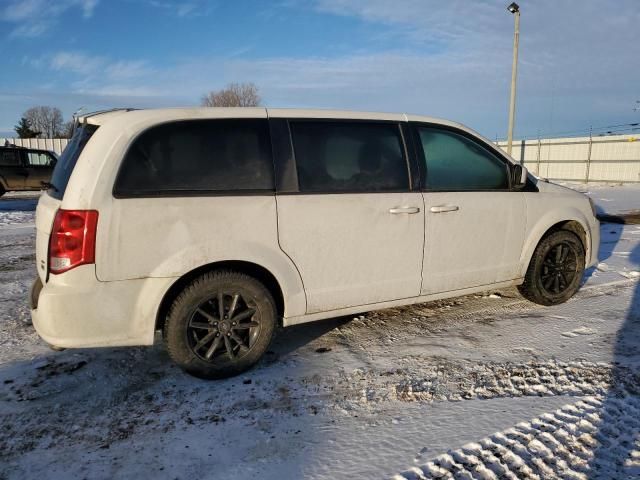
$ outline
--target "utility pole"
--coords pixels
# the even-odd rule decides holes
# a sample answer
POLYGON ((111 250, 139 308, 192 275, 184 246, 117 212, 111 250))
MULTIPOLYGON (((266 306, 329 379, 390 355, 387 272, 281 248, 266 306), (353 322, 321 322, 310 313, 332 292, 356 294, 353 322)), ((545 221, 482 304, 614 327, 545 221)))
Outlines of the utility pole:
POLYGON ((512 152, 513 132, 515 116, 516 85, 517 75, 518 50, 519 46, 519 34, 520 12, 518 4, 513 1, 506 9, 514 15, 515 23, 513 50, 512 74, 511 83, 510 106, 509 113, 508 136, 507 152, 510 156, 512 152))

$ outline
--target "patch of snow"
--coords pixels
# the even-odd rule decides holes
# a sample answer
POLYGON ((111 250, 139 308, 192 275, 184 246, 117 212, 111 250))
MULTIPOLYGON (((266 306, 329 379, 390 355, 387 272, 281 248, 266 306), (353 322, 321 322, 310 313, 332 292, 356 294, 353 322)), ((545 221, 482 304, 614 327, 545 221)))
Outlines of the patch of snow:
POLYGON ((560 334, 566 337, 575 337, 579 335, 591 335, 596 333, 596 330, 593 329, 588 327, 583 326, 575 329, 569 332, 562 332, 564 333, 560 334))
POLYGON ((35 212, 15 211, 0 211, 0 228, 12 225, 33 224, 35 219, 35 212))
POLYGON ((575 183, 561 183, 561 184, 585 194, 592 198, 596 204, 596 208, 600 213, 615 214, 640 208, 640 184, 589 184, 588 187, 583 184, 575 183))

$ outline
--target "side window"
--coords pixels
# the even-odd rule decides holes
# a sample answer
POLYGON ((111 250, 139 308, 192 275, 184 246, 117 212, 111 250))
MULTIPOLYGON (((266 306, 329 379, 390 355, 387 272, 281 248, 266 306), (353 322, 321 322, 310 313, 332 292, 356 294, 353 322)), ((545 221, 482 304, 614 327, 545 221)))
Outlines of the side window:
POLYGON ((509 188, 508 177, 508 169, 505 162, 478 144, 466 137, 455 132, 441 129, 425 127, 418 127, 419 138, 422 147, 426 173, 425 189, 435 191, 501 190, 509 188))
POLYGON ((389 123, 355 122, 294 121, 290 123, 298 176, 300 192, 360 192, 403 191, 409 189, 408 170, 398 125, 389 123))
POLYGON ((0 156, 0 166, 20 166, 20 161, 18 152, 14 150, 2 150, 0 156))
POLYGON ((245 120, 198 120, 173 122, 152 127, 141 134, 128 149, 118 174, 114 191, 118 195, 149 195, 185 191, 221 192, 228 191, 274 191, 273 166, 267 120, 245 120))
POLYGON ((27 155, 29 165, 34 166, 50 166, 51 161, 51 157, 45 152, 28 152, 27 155))

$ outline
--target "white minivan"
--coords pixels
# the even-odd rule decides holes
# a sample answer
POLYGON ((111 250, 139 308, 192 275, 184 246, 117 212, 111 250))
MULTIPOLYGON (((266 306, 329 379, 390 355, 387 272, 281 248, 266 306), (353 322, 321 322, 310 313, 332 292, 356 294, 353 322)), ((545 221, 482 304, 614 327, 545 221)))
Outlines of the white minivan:
POLYGON ((69 145, 57 163, 49 190, 41 196, 36 212, 36 257, 38 274, 30 299, 34 326, 45 342, 60 348, 141 345, 151 345, 159 329, 172 359, 189 373, 209 379, 237 374, 255 364, 267 349, 276 327, 517 285, 525 298, 547 306, 567 301, 579 288, 585 267, 596 263, 600 228, 587 196, 536 178, 489 141, 460 124, 422 116, 337 111, 248 108, 190 108, 99 112, 81 117, 69 145))

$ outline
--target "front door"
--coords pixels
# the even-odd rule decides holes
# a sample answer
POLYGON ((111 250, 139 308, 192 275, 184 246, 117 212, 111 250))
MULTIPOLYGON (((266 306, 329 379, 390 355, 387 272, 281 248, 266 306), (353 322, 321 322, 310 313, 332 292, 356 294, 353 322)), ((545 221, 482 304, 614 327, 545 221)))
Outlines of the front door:
POLYGON ((27 176, 27 170, 23 165, 20 151, 19 149, 0 149, 0 175, 2 175, 7 185, 8 190, 22 190, 25 185, 25 180, 27 176))
POLYGON ((281 248, 293 260, 301 275, 307 297, 307 314, 418 296, 420 291, 424 234, 423 198, 420 192, 410 190, 407 162, 399 125, 395 123, 328 121, 291 121, 290 126, 294 149, 299 192, 277 195, 278 231, 281 248))
POLYGON ((423 193, 425 205, 425 243, 422 294, 429 294, 453 291, 516 279, 520 274, 520 257, 523 244, 526 219, 526 212, 523 192, 510 190, 510 171, 506 160, 469 134, 451 129, 423 126, 416 126, 416 135, 423 166, 423 193))

